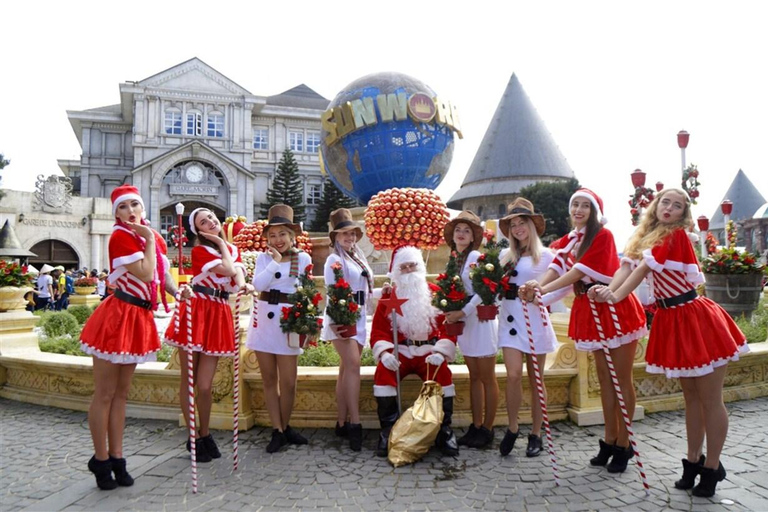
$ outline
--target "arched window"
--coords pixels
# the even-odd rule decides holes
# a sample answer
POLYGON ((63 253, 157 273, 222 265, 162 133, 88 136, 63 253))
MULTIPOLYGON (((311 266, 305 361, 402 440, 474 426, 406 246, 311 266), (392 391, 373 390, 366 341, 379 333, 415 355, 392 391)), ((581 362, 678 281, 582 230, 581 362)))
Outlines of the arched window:
POLYGON ((213 111, 208 113, 207 120, 207 136, 220 138, 224 137, 224 116, 221 112, 213 111))
POLYGON ((169 108, 165 110, 164 123, 164 130, 166 134, 173 135, 181 135, 182 123, 182 115, 181 111, 177 108, 169 108))

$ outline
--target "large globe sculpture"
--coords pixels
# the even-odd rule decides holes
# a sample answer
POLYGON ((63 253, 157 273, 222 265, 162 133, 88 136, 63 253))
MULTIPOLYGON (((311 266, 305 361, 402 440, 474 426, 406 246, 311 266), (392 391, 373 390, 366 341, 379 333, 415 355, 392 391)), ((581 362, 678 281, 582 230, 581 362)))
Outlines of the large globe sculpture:
POLYGON ((321 137, 321 164, 337 187, 351 197, 365 204, 375 194, 385 189, 407 187, 435 189, 449 170, 454 148, 454 130, 460 134, 456 112, 450 104, 439 99, 433 90, 421 81, 400 73, 386 72, 365 76, 351 83, 336 96, 323 116, 323 129, 321 137))

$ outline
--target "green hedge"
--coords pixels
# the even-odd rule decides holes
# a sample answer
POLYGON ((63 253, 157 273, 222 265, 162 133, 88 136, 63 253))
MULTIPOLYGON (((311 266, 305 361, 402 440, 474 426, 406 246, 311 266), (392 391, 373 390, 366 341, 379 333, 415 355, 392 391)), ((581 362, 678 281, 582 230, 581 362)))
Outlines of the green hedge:
POLYGON ((765 300, 761 299, 760 303, 752 316, 751 320, 743 316, 736 319, 736 323, 745 335, 748 343, 755 343, 767 341, 768 336, 768 311, 765 300))
POLYGON ((78 305, 74 306, 70 306, 66 311, 75 316, 81 326, 85 324, 85 323, 91 315, 93 311, 91 307, 84 305, 78 305))
POLYGON ((41 339, 39 343, 40 349, 43 352, 72 355, 77 356, 88 356, 80 350, 80 343, 78 337, 60 336, 58 337, 50 337, 46 339, 41 339))
POLYGON ((64 310, 59 312, 50 312, 42 316, 39 326, 47 338, 55 338, 69 335, 77 339, 80 333, 80 325, 76 317, 64 310))

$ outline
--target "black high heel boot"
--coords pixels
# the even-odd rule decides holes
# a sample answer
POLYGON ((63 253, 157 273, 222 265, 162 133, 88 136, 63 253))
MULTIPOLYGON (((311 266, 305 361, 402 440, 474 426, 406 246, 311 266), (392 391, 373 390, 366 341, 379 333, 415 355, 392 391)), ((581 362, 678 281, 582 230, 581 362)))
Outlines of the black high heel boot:
POLYGON ((514 446, 516 440, 519 434, 519 431, 514 433, 507 429, 507 430, 499 448, 502 456, 507 456, 512 450, 514 446))
POLYGON ((118 484, 112 476, 112 465, 111 460, 108 459, 103 461, 96 459, 95 455, 88 461, 88 469, 95 475, 97 486, 102 490, 113 490, 118 487, 118 484))
POLYGON ((356 424, 348 423, 348 432, 350 448, 354 451, 361 451, 363 434, 363 429, 361 424, 356 424))
POLYGON ((349 433, 349 430, 350 424, 346 422, 340 425, 337 420, 337 422, 335 428, 335 435, 338 437, 347 437, 349 433))
POLYGON ((529 434, 528 439, 528 445, 526 451, 526 457, 536 457, 541 453, 542 449, 542 440, 541 436, 537 436, 533 434, 529 434))
POLYGON ((594 457, 590 461, 590 465, 595 466, 605 466, 608 462, 610 458, 613 454, 613 445, 607 443, 600 439, 599 444, 599 453, 594 457))
POLYGON ((634 455, 634 452, 631 445, 625 448, 614 444, 613 451, 613 457, 606 467, 607 471, 610 473, 622 473, 626 470, 628 462, 634 455))
MULTIPOLYGON (((200 438, 195 440, 196 456, 196 461, 202 463, 211 462, 212 456, 208 452, 202 438, 200 438)), ((187 451, 191 452, 191 443, 188 438, 186 445, 187 451)))
POLYGON ((214 439, 209 432, 209 435, 201 438, 202 443, 205 447, 206 451, 212 459, 217 459, 221 457, 221 453, 214 439))
POLYGON ((475 427, 474 423, 471 423, 468 429, 465 434, 458 439, 458 446, 467 446, 477 436, 479 428, 475 427))
POLYGON ((397 398, 393 396, 387 396, 383 397, 376 397, 377 405, 377 411, 380 423, 381 429, 375 455, 382 457, 387 457, 388 453, 388 439, 392 428, 399 417, 397 405, 397 398))
POLYGON ((134 484, 134 480, 131 476, 127 471, 126 466, 126 458, 116 458, 110 455, 109 459, 112 465, 112 471, 115 476, 115 480, 119 486, 131 486, 134 484))
POLYGON ((726 472, 721 462, 717 470, 716 470, 702 466, 699 471, 700 477, 700 483, 694 487, 691 494, 698 497, 712 497, 715 493, 717 483, 725 479, 726 475, 726 472))
POLYGON ((674 487, 678 489, 685 490, 693 488, 695 484, 695 480, 701 469, 705 461, 705 456, 701 455, 697 463, 688 461, 687 459, 682 459, 683 471, 682 477, 674 483, 674 487))

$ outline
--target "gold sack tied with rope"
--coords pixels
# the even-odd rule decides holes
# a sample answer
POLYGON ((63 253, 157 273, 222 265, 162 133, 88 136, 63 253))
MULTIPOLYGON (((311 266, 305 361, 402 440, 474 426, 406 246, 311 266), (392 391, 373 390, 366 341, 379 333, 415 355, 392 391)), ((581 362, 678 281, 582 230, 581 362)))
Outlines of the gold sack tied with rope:
MULTIPOLYGON (((441 385, 432 380, 428 380, 423 383, 420 393, 412 407, 405 411, 392 428, 389 439, 388 459, 395 468, 418 461, 426 454, 434 443, 440 429, 444 416, 442 401, 443 393, 441 385)), ((429 376, 429 365, 426 372, 429 376)), ((436 375, 438 367, 435 371, 436 375)))

